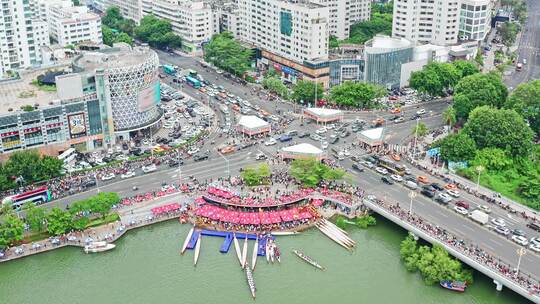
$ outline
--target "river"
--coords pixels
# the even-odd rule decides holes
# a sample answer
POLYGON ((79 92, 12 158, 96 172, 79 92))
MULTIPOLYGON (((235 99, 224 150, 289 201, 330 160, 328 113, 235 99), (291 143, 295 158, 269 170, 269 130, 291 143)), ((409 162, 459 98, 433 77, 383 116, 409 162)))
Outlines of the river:
MULTIPOLYGON (((222 238, 204 237, 201 243, 201 253, 197 267, 193 267, 193 252, 189 251, 182 257, 178 251, 190 226, 182 226, 175 220, 130 232, 117 242, 117 247, 113 251, 101 254, 87 255, 77 248, 66 248, 0 264, 0 302, 8 304, 39 303, 69 304, 124 303, 137 304, 186 303, 195 304, 217 303, 224 304, 252 303, 244 274, 240 268, 232 245, 228 254, 218 253, 222 238)), ((314 228, 299 235, 278 237, 277 241, 282 252, 282 264, 270 265, 260 256, 254 275, 257 288, 257 304, 286 303, 338 303, 463 304, 497 304, 528 303, 525 299, 507 289, 496 293, 494 285, 489 278, 476 274, 474 284, 463 294, 448 291, 436 286, 426 286, 418 274, 407 272, 399 260, 399 243, 406 236, 405 231, 378 217, 379 224, 366 230, 351 229, 349 233, 357 242, 357 250, 351 254, 331 241, 314 228), (293 248, 302 250, 328 269, 324 272, 313 269, 290 252, 293 248)), ((251 240, 249 251, 250 258, 253 244, 251 240)))

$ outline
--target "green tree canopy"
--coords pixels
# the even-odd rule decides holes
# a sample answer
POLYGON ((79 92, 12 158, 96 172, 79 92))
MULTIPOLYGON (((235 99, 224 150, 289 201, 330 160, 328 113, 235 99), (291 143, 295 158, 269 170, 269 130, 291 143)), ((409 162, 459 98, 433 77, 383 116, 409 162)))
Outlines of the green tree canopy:
POLYGON ((44 208, 39 208, 37 207, 33 204, 28 204, 28 206, 26 209, 26 221, 33 232, 41 232, 43 231, 45 227, 45 223, 46 213, 44 208))
POLYGON ((318 185, 321 181, 326 180, 337 180, 343 178, 345 172, 340 169, 334 169, 322 163, 318 160, 314 159, 295 159, 291 164, 289 171, 289 173, 299 181, 306 187, 314 187, 318 185))
POLYGON ((455 109, 451 106, 450 106, 442 112, 442 119, 444 123, 451 127, 456 123, 457 119, 456 117, 456 113, 455 109))
POLYGON ((73 226, 73 222, 72 217, 70 213, 59 208, 55 207, 47 215, 47 230, 50 234, 55 236, 64 234, 72 230, 73 226))
POLYGON ((412 134, 418 136, 419 138, 423 137, 428 134, 429 130, 429 128, 423 122, 419 122, 418 124, 413 127, 412 134))
POLYGON ((281 80, 276 77, 265 77, 262 83, 264 88, 265 88, 270 91, 275 93, 281 97, 285 99, 288 99, 289 95, 289 91, 287 87, 285 86, 281 80))
POLYGON ((461 60, 457 60, 451 63, 459 72, 461 78, 475 74, 480 72, 479 68, 474 63, 470 61, 461 60))
POLYGON ((536 134, 538 136, 540 136, 540 80, 534 80, 529 82, 521 84, 512 91, 505 104, 505 107, 509 109, 513 109, 528 121, 530 126, 536 134))
POLYGON ((7 162, 2 166, 0 166, 0 187, 4 190, 15 186, 14 179, 18 177, 22 177, 26 183, 32 183, 53 178, 59 176, 63 165, 63 162, 54 157, 46 156, 41 156, 36 150, 29 150, 25 151, 18 151, 11 154, 7 162))
POLYGON ((241 173, 241 177, 248 186, 253 186, 260 185, 264 184, 271 175, 271 171, 269 165, 264 163, 257 166, 251 166, 244 168, 241 173))
POLYGON ((3 249, 14 244, 14 243, 22 240, 24 232, 24 222, 16 216, 12 214, 9 214, 4 217, 3 223, 0 224, 0 249, 3 249))
POLYGON ((107 45, 112 46, 115 41, 115 37, 112 31, 108 26, 104 25, 102 25, 102 35, 103 43, 107 45))
POLYGON ((298 102, 303 101, 305 104, 310 103, 314 106, 316 98, 319 100, 323 98, 323 92, 324 90, 322 84, 310 81, 304 80, 299 80, 294 87, 292 95, 292 99, 298 102))
POLYGON ((458 119, 466 119, 471 111, 478 106, 489 105, 498 108, 502 107, 508 94, 507 89, 500 76, 494 73, 483 74, 478 73, 466 77, 459 81, 454 90, 454 104, 453 106, 456 111, 456 115, 458 119))
POLYGON ((89 199, 88 204, 90 207, 90 212, 97 213, 104 217, 109 214, 112 207, 120 202, 120 198, 117 193, 113 192, 101 192, 96 195, 90 198, 89 199))
POLYGON ((150 46, 162 49, 167 47, 171 48, 175 48, 181 46, 181 38, 173 33, 171 24, 168 20, 160 19, 152 15, 147 15, 141 19, 140 24, 134 30, 135 37, 140 40, 149 44, 150 46))
MULTIPOLYGON (((410 86, 422 93, 428 94, 432 96, 443 96, 446 90, 450 89, 462 78, 462 71, 452 64, 447 63, 432 62, 428 64, 420 71, 412 72, 410 80, 410 86)), ((465 68, 461 63, 459 68, 465 68)), ((469 70, 465 71, 469 73, 469 70)))
POLYGON ((339 85, 332 87, 330 91, 329 99, 340 106, 351 107, 365 109, 371 109, 376 107, 380 104, 375 100, 385 95, 385 89, 379 86, 362 82, 352 82, 348 81, 339 85))
POLYGON ((361 22, 351 25, 349 38, 344 41, 346 43, 362 44, 371 39, 377 34, 391 35, 392 25, 392 12, 393 8, 391 3, 383 4, 378 4, 374 3, 372 6, 372 10, 370 20, 361 22))
POLYGON ((122 42, 126 43, 130 45, 133 45, 133 40, 127 33, 123 32, 119 34, 116 37, 114 42, 116 43, 118 42, 122 42))
POLYGON ((107 9, 104 16, 100 19, 102 24, 111 28, 116 28, 117 24, 124 19, 121 14, 120 9, 114 6, 107 9))
POLYGON ((440 148, 440 155, 442 159, 455 162, 460 161, 472 160, 475 156, 476 150, 476 143, 466 134, 461 132, 457 134, 451 134, 437 143, 440 148))
POLYGON ((470 114, 469 118, 462 131, 475 141, 476 145, 479 149, 490 148, 498 148, 504 150, 511 156, 527 156, 532 149, 534 133, 519 114, 513 110, 491 108, 487 106, 475 108, 470 114))
POLYGON ((504 22, 499 26, 498 31, 499 32, 501 36, 501 40, 504 45, 508 47, 512 46, 515 42, 518 34, 520 30, 520 28, 519 24, 512 22, 504 22))
POLYGON ((207 62, 210 62, 217 66, 238 76, 242 76, 251 69, 251 62, 253 53, 252 50, 244 47, 237 41, 233 37, 232 33, 228 32, 222 32, 224 33, 217 34, 213 36, 209 43, 206 44, 204 48, 204 57, 207 62))
POLYGON ((477 151, 473 162, 471 167, 475 167, 480 166, 488 170, 493 170, 498 171, 506 169, 512 166, 513 162, 512 158, 508 156, 504 150, 497 148, 486 148, 477 151))

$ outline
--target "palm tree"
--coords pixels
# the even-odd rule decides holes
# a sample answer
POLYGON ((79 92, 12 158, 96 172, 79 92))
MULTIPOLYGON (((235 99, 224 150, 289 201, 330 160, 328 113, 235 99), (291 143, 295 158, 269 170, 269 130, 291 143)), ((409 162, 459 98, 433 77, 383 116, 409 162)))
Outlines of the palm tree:
POLYGON ((449 106, 444 112, 443 110, 442 116, 443 122, 449 126, 450 129, 454 124, 455 124, 457 120, 456 116, 456 112, 453 106, 449 106))

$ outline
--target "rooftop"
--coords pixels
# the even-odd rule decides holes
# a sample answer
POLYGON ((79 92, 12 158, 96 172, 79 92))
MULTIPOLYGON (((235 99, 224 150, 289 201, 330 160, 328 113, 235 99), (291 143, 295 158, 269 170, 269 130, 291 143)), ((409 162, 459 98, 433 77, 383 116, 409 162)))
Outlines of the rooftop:
POLYGON ((370 140, 381 140, 383 135, 383 127, 379 127, 379 128, 370 129, 362 131, 360 134, 370 140))
POLYGON ((282 151, 290 153, 298 154, 319 155, 323 153, 324 152, 320 149, 308 143, 302 143, 296 145, 282 148, 282 151))
POLYGON ((263 127, 267 127, 269 124, 265 121, 256 116, 252 115, 249 115, 245 116, 241 116, 240 120, 239 120, 238 124, 246 128, 251 129, 257 129, 263 127))
POLYGON ((74 68, 78 71, 93 71, 97 69, 105 69, 120 68, 140 64, 146 61, 148 57, 152 56, 155 53, 146 47, 138 47, 132 48, 127 45, 118 47, 115 43, 115 47, 98 51, 85 52, 73 61, 74 68))
POLYGON ((390 49, 399 49, 408 48, 413 46, 412 42, 406 39, 402 38, 396 38, 384 35, 376 35, 374 38, 366 42, 365 46, 366 50, 371 49, 389 50, 390 49))
POLYGON ((342 113, 342 111, 340 110, 324 108, 307 108, 306 111, 308 111, 315 115, 319 116, 320 117, 326 117, 338 115, 342 113))

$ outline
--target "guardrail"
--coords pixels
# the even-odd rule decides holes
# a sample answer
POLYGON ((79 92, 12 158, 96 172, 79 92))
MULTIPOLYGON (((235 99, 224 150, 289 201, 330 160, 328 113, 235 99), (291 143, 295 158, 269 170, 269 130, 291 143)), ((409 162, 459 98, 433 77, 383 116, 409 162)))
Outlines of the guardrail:
MULTIPOLYGON (((368 199, 364 199, 364 203, 367 207, 412 233, 433 244, 439 244, 452 255, 478 271, 491 278, 494 279, 494 283, 498 285, 496 289, 500 290, 502 284, 526 298, 536 303, 540 303, 540 296, 532 290, 528 289, 517 282, 514 278, 506 276, 498 272, 486 265, 479 262, 472 257, 466 254, 458 248, 446 243, 424 230, 401 218, 397 215, 388 210, 381 204, 379 204, 368 199)), ((509 275, 514 276, 514 273, 508 272, 509 275)), ((538 282, 536 282, 535 286, 538 286, 538 282)))

